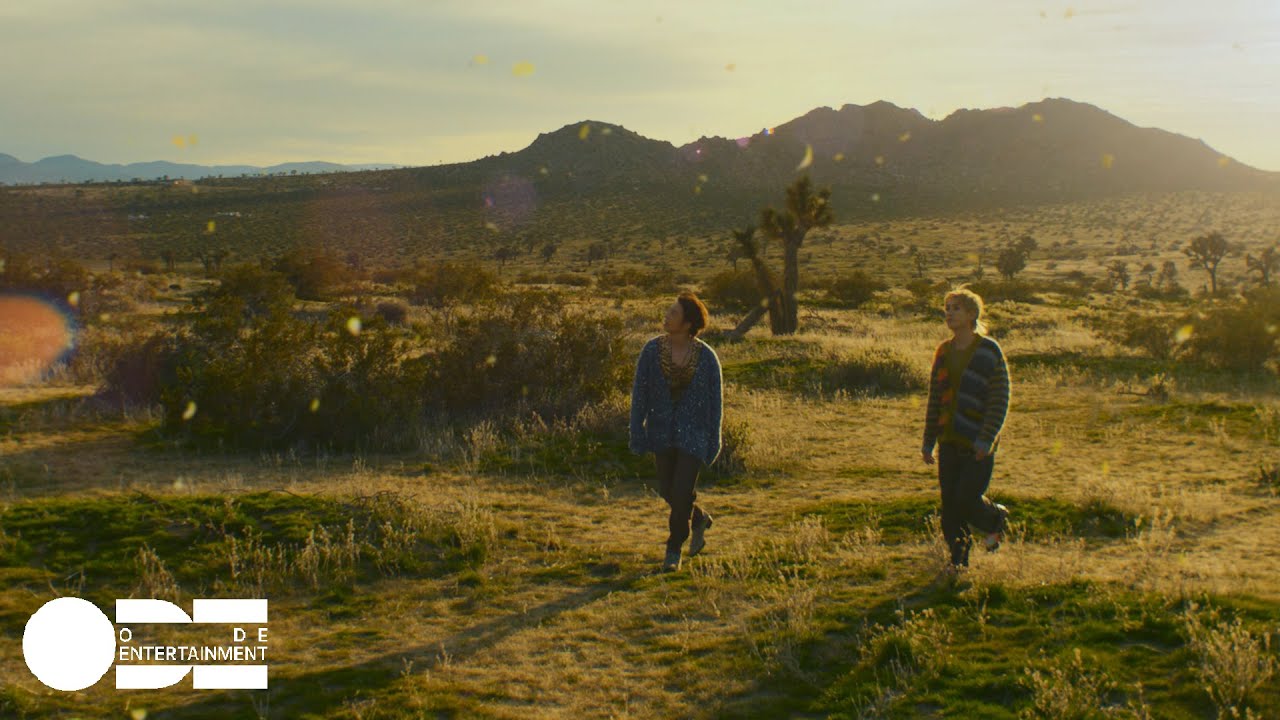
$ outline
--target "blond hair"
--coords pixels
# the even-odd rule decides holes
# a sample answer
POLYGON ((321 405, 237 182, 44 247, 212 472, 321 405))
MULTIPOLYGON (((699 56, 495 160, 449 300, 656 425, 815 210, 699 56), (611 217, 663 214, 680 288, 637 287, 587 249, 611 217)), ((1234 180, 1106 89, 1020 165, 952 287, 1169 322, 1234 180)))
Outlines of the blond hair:
POLYGON ((970 312, 975 316, 973 328, 976 333, 986 335, 988 329, 982 318, 984 310, 984 302, 980 296, 965 285, 961 285, 948 293, 944 299, 944 309, 947 302, 953 299, 957 300, 970 312))

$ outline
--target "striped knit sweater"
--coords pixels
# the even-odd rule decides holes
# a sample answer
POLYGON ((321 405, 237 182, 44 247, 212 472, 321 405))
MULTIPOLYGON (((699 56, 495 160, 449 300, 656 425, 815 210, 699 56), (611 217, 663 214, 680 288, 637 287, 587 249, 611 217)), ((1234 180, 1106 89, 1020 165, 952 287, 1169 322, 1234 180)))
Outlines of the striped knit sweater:
POLYGON ((931 453, 939 437, 950 422, 957 433, 971 441, 975 450, 994 453, 999 441, 999 435, 1007 414, 1010 400, 1010 383, 1007 365, 1001 348, 994 339, 979 335, 974 339, 978 344, 959 383, 955 417, 947 417, 952 386, 947 369, 947 355, 951 348, 952 340, 943 341, 936 350, 931 371, 922 450, 931 453))

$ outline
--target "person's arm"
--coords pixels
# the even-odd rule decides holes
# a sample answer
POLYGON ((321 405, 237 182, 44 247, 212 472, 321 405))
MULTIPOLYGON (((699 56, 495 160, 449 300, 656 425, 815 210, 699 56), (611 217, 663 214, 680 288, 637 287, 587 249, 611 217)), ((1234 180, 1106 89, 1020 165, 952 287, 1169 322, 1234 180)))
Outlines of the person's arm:
POLYGON ((945 357, 944 345, 940 345, 935 354, 928 380, 928 393, 921 451, 926 463, 931 463, 933 458, 933 450, 939 433, 938 428, 938 423, 941 413, 941 396, 937 389, 939 373, 945 357))
POLYGON ((629 438, 629 449, 636 454, 643 454, 647 449, 643 440, 645 436, 644 420, 647 414, 648 389, 647 384, 649 345, 642 350, 638 359, 631 394, 631 404, 629 438))
POLYGON ((1006 360, 998 344, 991 340, 995 356, 995 362, 988 383, 987 397, 982 429, 974 446, 975 451, 983 458, 990 453, 992 448, 1007 416, 1010 400, 1010 380, 1006 360))
POLYGON ((710 434, 708 445, 708 458, 707 465, 712 464, 719 455, 722 445, 722 412, 723 404, 721 367, 717 355, 713 351, 708 353, 710 362, 709 373, 708 430, 710 434))

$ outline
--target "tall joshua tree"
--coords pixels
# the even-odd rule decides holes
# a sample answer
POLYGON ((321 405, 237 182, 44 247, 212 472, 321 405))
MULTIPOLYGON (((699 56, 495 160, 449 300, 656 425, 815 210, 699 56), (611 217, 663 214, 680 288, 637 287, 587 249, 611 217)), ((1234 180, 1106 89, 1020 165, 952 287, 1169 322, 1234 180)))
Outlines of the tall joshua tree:
POLYGON ((826 188, 815 191, 808 175, 803 175, 786 189, 786 207, 780 211, 770 207, 761 210, 761 229, 767 238, 780 240, 783 244, 784 258, 783 286, 781 290, 780 309, 781 321, 773 329, 774 334, 794 334, 798 328, 798 310, 795 298, 799 288, 799 251, 809 230, 829 226, 835 220, 829 201, 831 190, 826 188))

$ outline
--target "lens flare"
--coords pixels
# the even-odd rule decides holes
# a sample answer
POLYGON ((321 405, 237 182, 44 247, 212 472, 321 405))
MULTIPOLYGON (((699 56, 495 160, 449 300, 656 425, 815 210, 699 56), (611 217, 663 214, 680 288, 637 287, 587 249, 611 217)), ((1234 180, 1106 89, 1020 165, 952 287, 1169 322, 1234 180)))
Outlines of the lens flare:
POLYGON ((812 146, 808 144, 806 144, 804 156, 796 168, 796 171, 804 170, 812 165, 814 156, 812 146))
POLYGON ((22 296, 0 296, 0 387, 11 387, 35 382, 69 351, 73 348, 75 337, 73 325, 65 314, 52 305, 40 299, 22 296))

